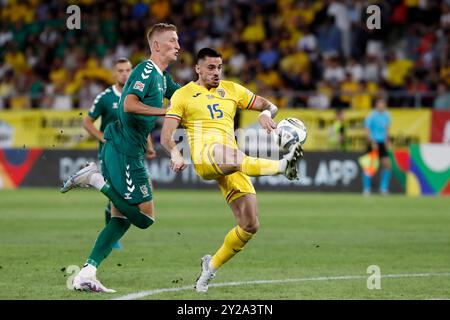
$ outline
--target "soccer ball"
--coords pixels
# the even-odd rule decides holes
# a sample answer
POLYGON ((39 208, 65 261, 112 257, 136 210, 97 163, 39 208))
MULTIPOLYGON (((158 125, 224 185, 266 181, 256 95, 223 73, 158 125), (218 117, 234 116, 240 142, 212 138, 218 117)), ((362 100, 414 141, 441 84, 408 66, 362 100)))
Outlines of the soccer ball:
POLYGON ((276 141, 281 150, 285 151, 289 150, 290 146, 298 142, 302 145, 306 142, 307 136, 307 131, 306 127, 302 121, 295 118, 286 118, 279 122, 276 129, 276 141))

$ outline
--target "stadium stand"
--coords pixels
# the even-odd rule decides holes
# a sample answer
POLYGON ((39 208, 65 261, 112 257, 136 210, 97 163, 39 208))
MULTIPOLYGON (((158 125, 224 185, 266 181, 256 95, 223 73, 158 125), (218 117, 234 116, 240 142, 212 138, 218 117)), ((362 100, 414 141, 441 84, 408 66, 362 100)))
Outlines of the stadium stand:
POLYGON ((81 9, 81 30, 66 29, 67 7, 75 1, 0 0, 0 109, 20 109, 39 108, 69 110, 75 108, 88 108, 94 98, 111 80, 110 68, 115 58, 126 55, 135 64, 149 55, 145 38, 146 28, 156 22, 165 21, 178 25, 182 56, 172 71, 179 83, 185 83, 194 76, 191 66, 193 55, 200 47, 213 46, 222 52, 226 65, 225 74, 227 78, 240 82, 261 95, 268 96, 281 107, 370 109, 373 97, 381 93, 388 95, 390 106, 450 109, 448 86, 450 82, 450 1, 427 0, 351 1, 236 0, 204 1, 162 0, 144 1, 130 0, 118 2, 85 0, 75 2, 81 9), (374 3, 381 7, 381 30, 368 30, 366 23, 367 18, 366 7, 374 3))

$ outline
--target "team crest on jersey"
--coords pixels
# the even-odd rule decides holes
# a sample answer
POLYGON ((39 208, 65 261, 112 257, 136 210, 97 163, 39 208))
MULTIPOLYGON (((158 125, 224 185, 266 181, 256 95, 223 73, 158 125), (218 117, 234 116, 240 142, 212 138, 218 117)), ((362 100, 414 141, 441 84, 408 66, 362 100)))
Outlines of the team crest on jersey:
POLYGON ((134 85, 133 89, 136 89, 142 92, 143 92, 143 90, 145 86, 145 84, 139 81, 136 81, 134 85))
POLYGON ((114 102, 112 106, 113 109, 117 109, 118 107, 118 103, 116 102, 114 102))
POLYGON ((146 185, 142 185, 141 187, 140 185, 140 190, 143 196, 144 197, 145 197, 149 196, 148 191, 148 189, 146 185))
POLYGON ((218 88, 216 91, 223 99, 225 95, 225 90, 223 88, 218 88))

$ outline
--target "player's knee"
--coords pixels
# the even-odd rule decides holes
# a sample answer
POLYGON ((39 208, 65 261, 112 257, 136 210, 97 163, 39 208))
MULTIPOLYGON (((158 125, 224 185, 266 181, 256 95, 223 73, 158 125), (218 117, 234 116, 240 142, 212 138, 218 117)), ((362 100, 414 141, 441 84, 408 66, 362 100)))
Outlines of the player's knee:
POLYGON ((248 233, 255 234, 259 229, 260 224, 258 219, 256 219, 254 220, 248 221, 248 222, 244 224, 245 225, 240 227, 248 233))
POLYGON ((136 221, 135 221, 134 225, 139 228, 142 229, 146 229, 150 227, 154 222, 155 220, 151 217, 147 215, 143 214, 142 213, 142 217, 136 221))

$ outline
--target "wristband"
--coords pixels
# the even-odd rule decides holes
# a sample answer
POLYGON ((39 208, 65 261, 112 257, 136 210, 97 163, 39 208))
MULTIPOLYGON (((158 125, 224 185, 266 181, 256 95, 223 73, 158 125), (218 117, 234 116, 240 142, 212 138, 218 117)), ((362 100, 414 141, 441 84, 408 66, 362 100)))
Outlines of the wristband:
POLYGON ((271 118, 272 118, 271 112, 269 110, 266 110, 262 111, 259 115, 259 117, 263 115, 265 115, 271 118))

